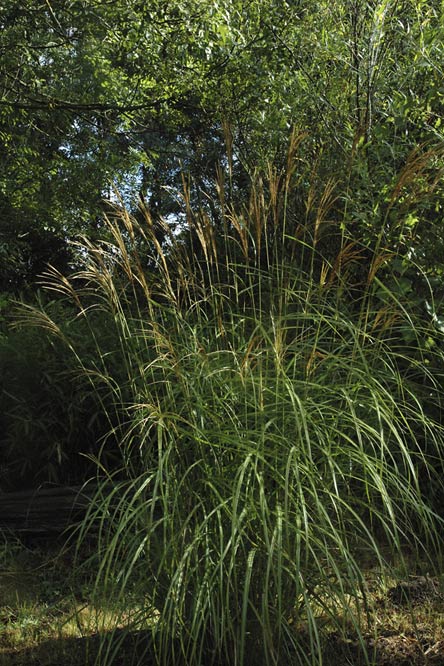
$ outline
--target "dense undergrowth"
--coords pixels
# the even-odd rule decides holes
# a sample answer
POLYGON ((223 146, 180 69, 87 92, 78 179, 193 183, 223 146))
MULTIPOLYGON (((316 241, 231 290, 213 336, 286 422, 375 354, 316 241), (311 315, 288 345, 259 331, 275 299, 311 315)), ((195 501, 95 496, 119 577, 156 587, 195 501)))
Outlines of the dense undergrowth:
MULTIPOLYGON (((184 186, 184 226, 176 235, 144 210, 137 221, 118 205, 108 222, 114 241, 95 245, 84 239, 79 247, 88 261, 85 269, 70 277, 48 272, 44 287, 64 302, 63 317, 49 307, 24 306, 17 322, 35 325, 69 356, 69 376, 86 388, 104 425, 100 448, 89 453, 102 486, 78 534, 81 541, 93 534, 97 540, 96 587, 100 594, 122 601, 134 588, 143 599, 127 628, 152 627, 147 647, 160 664, 321 664, 327 628, 361 627, 367 620, 364 560, 389 568, 394 553, 401 559, 406 550, 439 563, 443 517, 438 516, 444 435, 440 419, 442 392, 442 335, 399 290, 399 259, 384 243, 383 229, 373 248, 363 247, 347 233, 347 219, 329 220, 334 188, 329 182, 314 208, 298 218, 290 204, 296 175, 292 166, 284 178, 272 173, 253 182, 249 203, 241 210, 233 210, 225 199, 223 182, 219 182, 219 228, 203 210, 193 211, 184 186), (167 240, 159 244, 159 227, 167 240)), ((114 644, 101 650, 100 664, 113 662, 114 644)))

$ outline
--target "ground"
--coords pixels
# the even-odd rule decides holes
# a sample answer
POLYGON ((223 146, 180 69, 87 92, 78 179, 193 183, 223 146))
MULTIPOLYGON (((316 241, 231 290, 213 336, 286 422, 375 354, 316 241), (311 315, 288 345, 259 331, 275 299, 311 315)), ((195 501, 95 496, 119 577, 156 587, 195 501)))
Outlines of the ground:
MULTIPOLYGON (((86 568, 79 576, 74 570, 73 550, 61 550, 59 542, 23 544, 19 540, 5 540, 0 548, 0 666, 87 666, 94 663, 100 644, 98 630, 105 632, 115 624, 117 610, 106 607, 105 603, 99 608, 90 602, 93 573, 86 568)), ((384 586, 374 584, 374 572, 369 571, 370 600, 362 642, 358 641, 355 633, 349 628, 340 634, 336 631, 327 632, 324 654, 326 666, 341 665, 360 666, 365 663, 365 649, 375 666, 444 666, 444 600, 442 580, 438 576, 412 575, 398 583, 388 578, 384 586)), ((115 666, 131 666, 135 650, 130 638, 124 642, 115 666)))

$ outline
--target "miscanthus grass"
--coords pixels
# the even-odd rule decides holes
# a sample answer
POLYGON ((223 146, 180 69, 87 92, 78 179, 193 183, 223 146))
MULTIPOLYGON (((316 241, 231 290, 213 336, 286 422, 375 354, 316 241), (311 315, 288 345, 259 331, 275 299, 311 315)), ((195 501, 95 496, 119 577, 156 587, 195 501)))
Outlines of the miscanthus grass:
MULTIPOLYGON (((310 222, 297 220, 290 206, 291 174, 284 180, 271 173, 268 180, 254 182, 249 203, 240 211, 225 204, 223 183, 219 183, 219 227, 202 211, 193 211, 184 186, 185 227, 181 234, 171 235, 166 224, 153 221, 146 210, 137 223, 122 207, 107 221, 114 239, 99 246, 81 241, 89 265, 70 279, 52 274, 46 285, 69 297, 77 309, 76 317, 88 319, 97 350, 94 358, 78 357, 79 371, 88 375, 109 414, 110 430, 97 461, 101 487, 80 532, 81 539, 92 533, 97 541, 97 590, 121 601, 135 593, 139 603, 128 630, 139 630, 143 656, 143 643, 156 664, 185 664, 321 664, 327 632, 352 630, 360 637, 370 618, 366 611, 367 592, 363 561, 384 571, 392 557, 414 552, 433 559, 440 552, 442 523, 424 493, 437 482, 444 436, 432 406, 440 406, 441 388, 434 369, 440 366, 439 345, 426 347, 427 325, 418 323, 390 282, 390 255, 380 246, 377 253, 365 255, 341 230, 335 254, 322 251, 322 227, 334 194, 331 182, 321 195, 310 222), (159 244, 159 227, 167 240, 159 244)), ((59 325, 40 311, 27 315, 62 337, 75 355, 78 351, 59 325)), ((104 644, 99 663, 111 663, 117 651, 114 642, 104 644)))

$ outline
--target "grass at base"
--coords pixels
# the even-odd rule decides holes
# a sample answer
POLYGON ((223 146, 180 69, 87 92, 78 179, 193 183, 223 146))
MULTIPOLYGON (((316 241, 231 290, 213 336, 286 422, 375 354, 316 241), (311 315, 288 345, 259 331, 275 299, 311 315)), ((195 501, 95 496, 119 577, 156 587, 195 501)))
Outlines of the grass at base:
MULTIPOLYGON (((100 607, 92 603, 92 572, 74 570, 74 550, 65 547, 55 540, 46 541, 41 539, 27 546, 17 540, 9 542, 5 540, 0 548, 0 666, 72 666, 94 664, 100 647, 100 634, 116 627, 119 623, 124 624, 132 609, 109 609, 105 599, 100 607)), ((128 645, 123 645, 123 652, 128 651, 128 645)))
MULTIPOLYGON (((134 609, 130 603, 126 609, 107 608, 106 598, 99 608, 91 602, 94 572, 74 571, 74 553, 56 541, 39 541, 26 546, 18 541, 5 540, 0 547, 0 666, 87 666, 95 664, 100 648, 100 635, 125 624, 134 609)), ((434 578, 436 594, 428 593, 407 599, 393 593, 398 581, 384 577, 384 573, 368 567, 367 579, 370 592, 366 626, 363 631, 364 643, 372 663, 378 666, 444 666, 444 616, 443 579, 434 578)), ((327 632, 324 656, 326 666, 344 664, 359 666, 365 663, 364 651, 352 627, 344 625, 341 636, 335 631, 327 632)), ((134 640, 128 636, 123 641, 115 662, 119 666, 135 666, 138 662, 138 635, 134 640)), ((420 567, 412 563, 412 581, 420 580, 420 567)), ((305 627, 295 627, 303 641, 305 627)), ((148 666, 151 660, 146 655, 141 663, 148 666)))

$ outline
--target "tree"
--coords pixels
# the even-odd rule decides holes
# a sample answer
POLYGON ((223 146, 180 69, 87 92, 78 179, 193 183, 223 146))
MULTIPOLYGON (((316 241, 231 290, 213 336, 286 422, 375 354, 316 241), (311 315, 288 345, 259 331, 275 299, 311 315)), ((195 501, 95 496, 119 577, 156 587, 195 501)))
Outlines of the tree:
MULTIPOLYGON (((309 133, 302 150, 313 162, 318 175, 309 179, 299 173, 303 199, 316 180, 315 197, 322 197, 323 185, 331 175, 337 183, 338 200, 344 203, 331 213, 339 220, 344 219, 357 239, 371 245, 389 221, 390 237, 383 241, 396 248, 419 242, 433 256, 439 236, 429 245, 418 219, 433 221, 441 209, 439 188, 433 176, 423 182, 421 211, 414 206, 402 211, 402 232, 386 218, 386 211, 405 204, 405 195, 390 203, 400 171, 405 167, 408 153, 420 143, 435 143, 441 140, 442 11, 437 4, 402 0, 347 0, 342 3, 259 0, 201 3, 185 0, 142 2, 117 0, 23 3, 7 0, 0 11, 0 144, 0 247, 9 260, 2 282, 4 289, 29 281, 47 258, 64 266, 63 246, 75 233, 102 234, 103 199, 110 198, 115 184, 128 204, 135 206, 139 192, 154 215, 177 216, 183 171, 191 176, 190 196, 194 205, 207 207, 215 225, 219 211, 209 203, 215 199, 214 174, 225 179, 231 200, 246 200, 250 174, 272 161, 283 174, 285 149, 293 125, 309 133), (52 250, 39 252, 38 244, 28 242, 31 230, 51 240, 52 250), (433 192, 433 204, 423 202, 426 188, 433 192)), ((295 214, 303 218, 306 212, 295 205, 295 214)))

